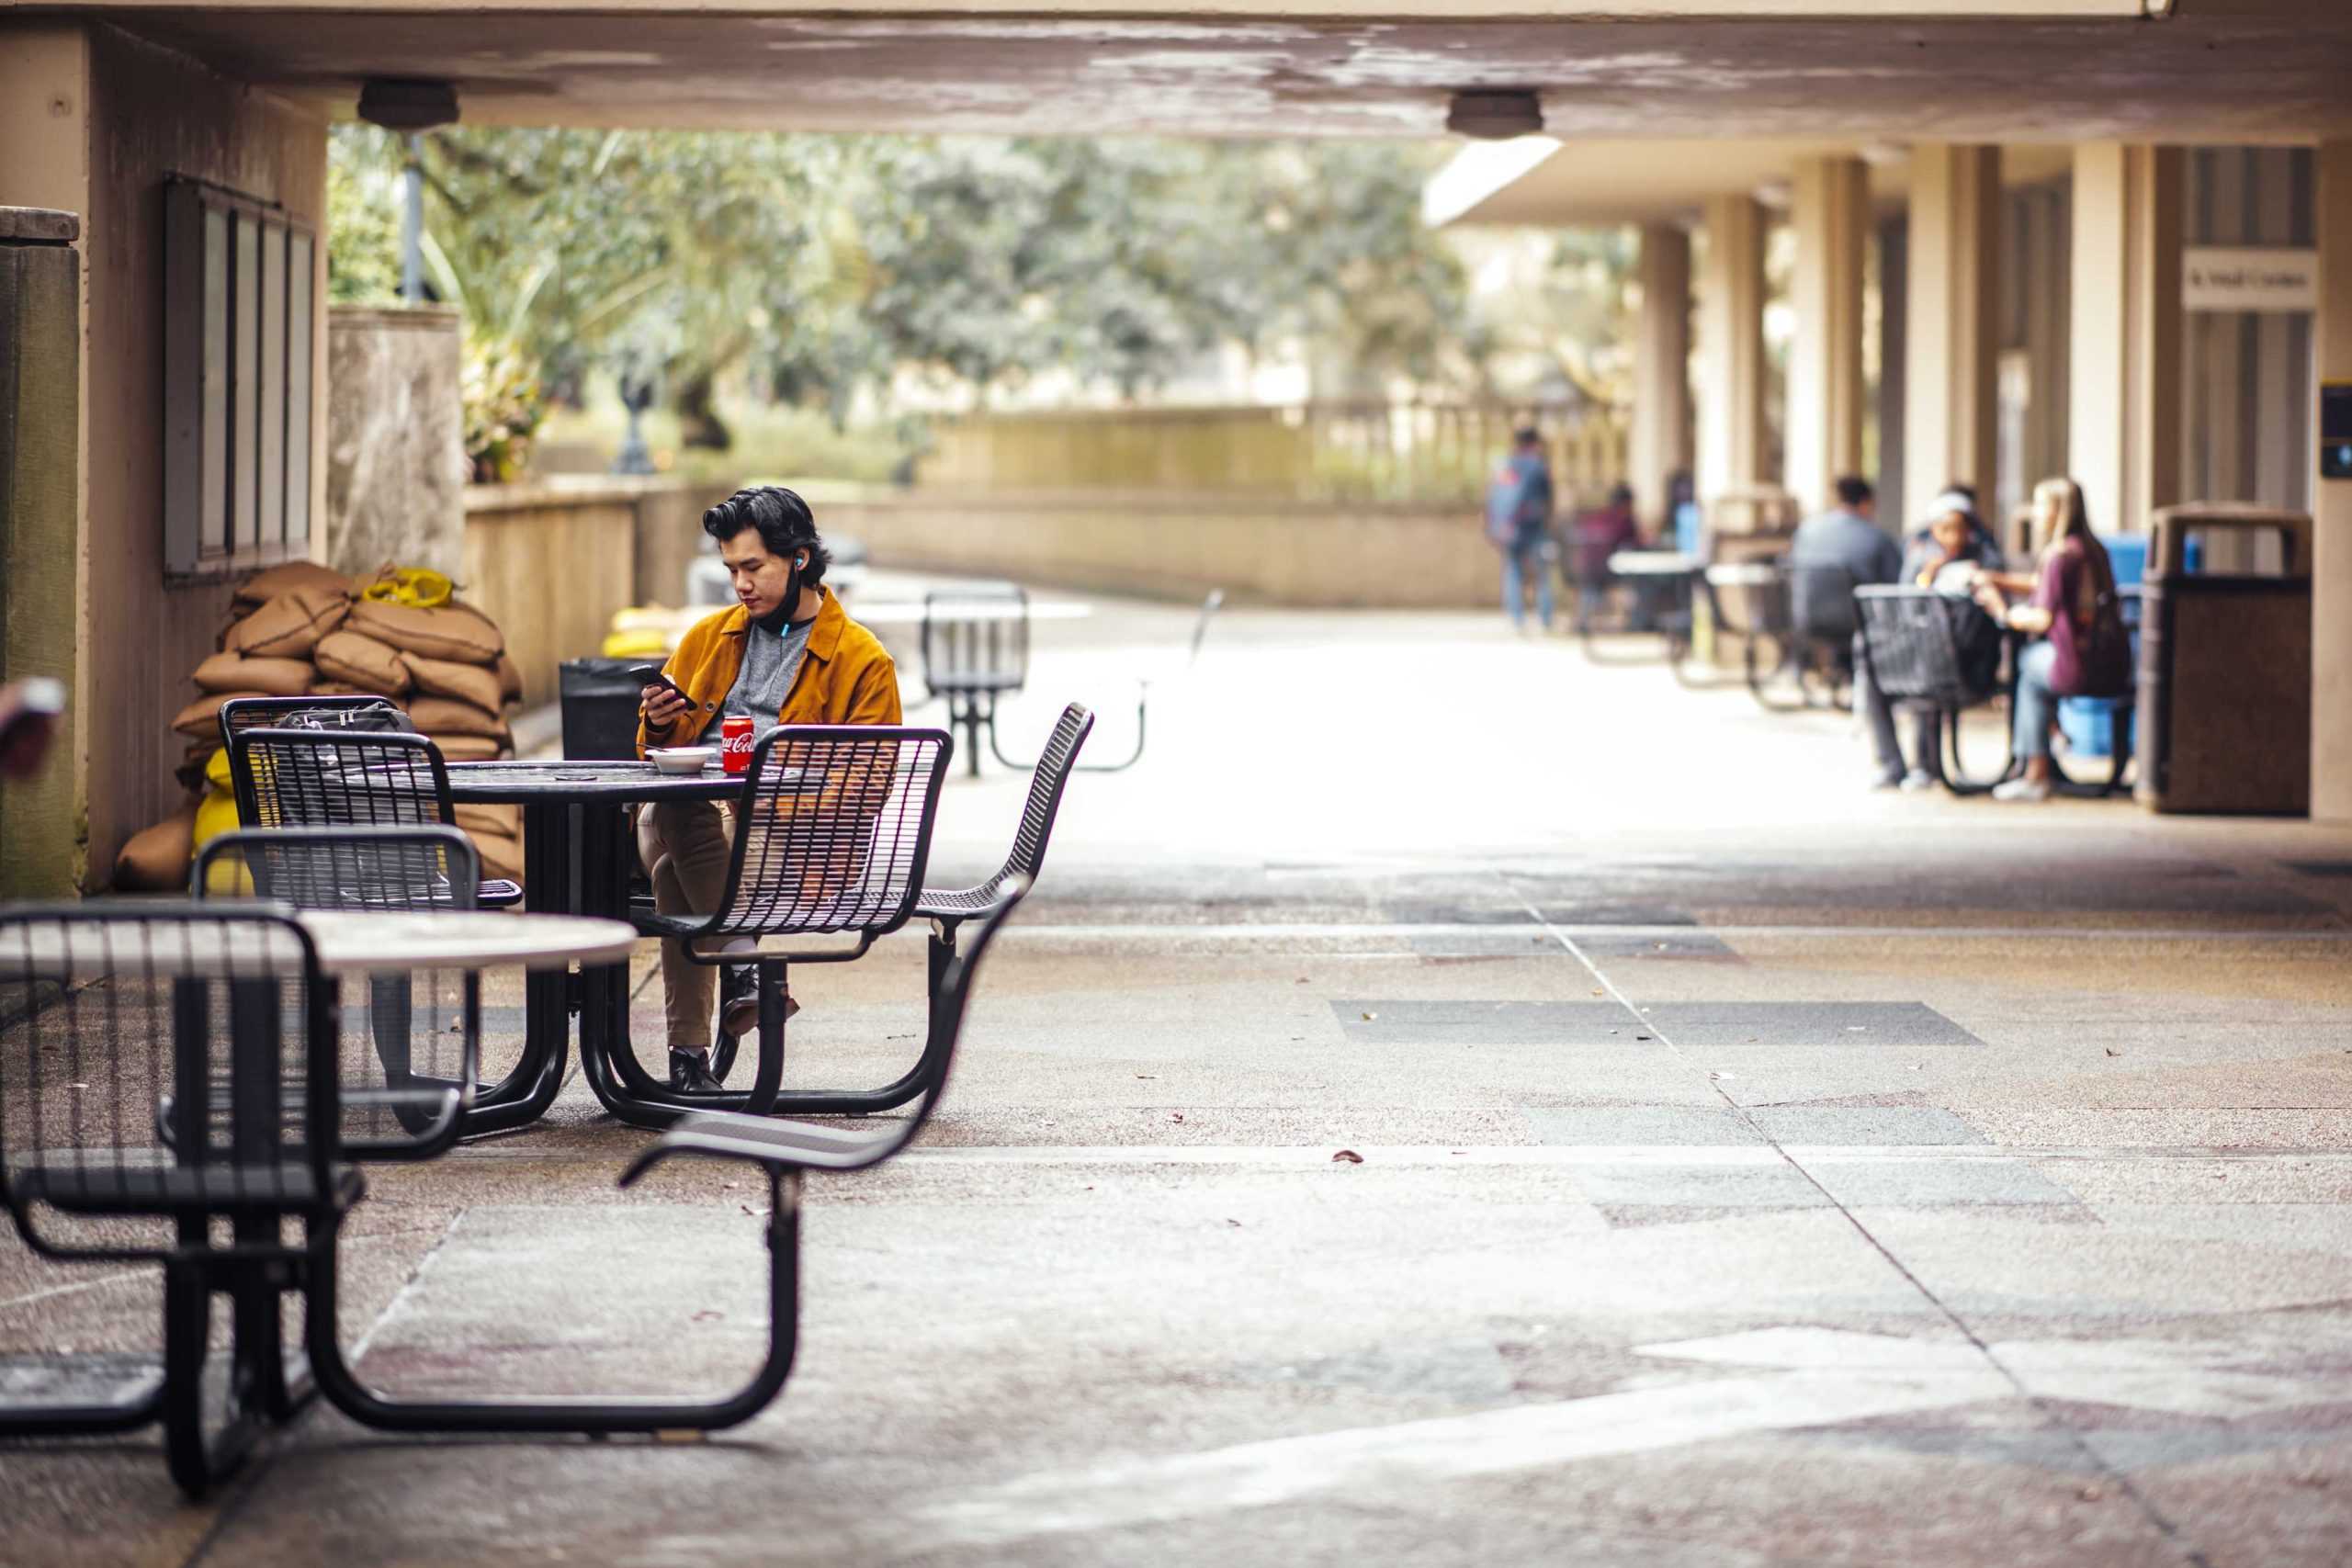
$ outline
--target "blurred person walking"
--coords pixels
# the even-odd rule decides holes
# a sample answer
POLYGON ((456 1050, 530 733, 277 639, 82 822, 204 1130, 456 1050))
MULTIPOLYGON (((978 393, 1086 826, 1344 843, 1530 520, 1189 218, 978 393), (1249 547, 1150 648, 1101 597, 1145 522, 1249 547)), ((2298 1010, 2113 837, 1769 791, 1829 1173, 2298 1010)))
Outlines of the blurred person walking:
POLYGON ((1528 586, 1533 586, 1542 628, 1550 630, 1555 610, 1548 558, 1548 529, 1555 498, 1553 480, 1539 432, 1530 425, 1515 432, 1513 449, 1496 468, 1487 489, 1486 535, 1502 554, 1502 596, 1505 612, 1515 628, 1525 631, 1525 598, 1528 586))

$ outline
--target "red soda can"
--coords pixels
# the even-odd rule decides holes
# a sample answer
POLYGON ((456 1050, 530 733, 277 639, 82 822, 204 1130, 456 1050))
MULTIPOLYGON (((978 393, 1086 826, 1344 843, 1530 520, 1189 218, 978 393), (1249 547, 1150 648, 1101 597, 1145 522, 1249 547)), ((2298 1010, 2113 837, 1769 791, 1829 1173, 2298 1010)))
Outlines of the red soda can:
POLYGON ((723 719, 721 728, 721 761, 724 771, 729 773, 741 773, 748 771, 752 758, 754 724, 748 716, 730 716, 723 719))

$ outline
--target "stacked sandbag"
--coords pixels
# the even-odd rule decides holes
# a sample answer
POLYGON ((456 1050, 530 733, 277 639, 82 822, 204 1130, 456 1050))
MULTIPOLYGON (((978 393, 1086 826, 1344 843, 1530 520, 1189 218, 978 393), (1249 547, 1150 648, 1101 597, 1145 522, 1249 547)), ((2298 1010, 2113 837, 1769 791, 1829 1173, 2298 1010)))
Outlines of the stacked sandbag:
MULTIPOLYGON (((312 562, 294 562, 266 570, 239 583, 214 653, 192 672, 198 694, 174 717, 173 727, 187 742, 177 775, 190 795, 169 818, 134 837, 117 859, 115 886, 127 890, 184 889, 193 854, 211 836, 236 825, 218 710, 239 696, 381 695, 401 707, 450 762, 511 758, 514 741, 503 713, 521 700, 521 682, 495 623, 450 596, 436 604, 399 602, 447 596, 448 581, 426 571, 387 570, 361 583, 312 562)), ((520 811, 504 807, 460 807, 458 825, 473 836, 486 875, 520 878, 520 811)))

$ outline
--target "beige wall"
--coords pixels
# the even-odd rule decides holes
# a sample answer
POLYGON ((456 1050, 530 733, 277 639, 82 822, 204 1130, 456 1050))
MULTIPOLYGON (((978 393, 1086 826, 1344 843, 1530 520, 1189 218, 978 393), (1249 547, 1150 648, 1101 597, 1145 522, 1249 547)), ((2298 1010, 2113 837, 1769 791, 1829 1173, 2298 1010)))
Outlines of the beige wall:
POLYGON ((466 519, 461 595, 498 623, 525 684, 525 703, 534 705, 556 700, 560 661, 597 653, 615 611, 634 602, 638 502, 643 486, 630 481, 579 481, 470 487, 465 492, 466 519))
MULTIPOLYGON (((102 883, 122 840, 164 814, 177 794, 171 775, 183 750, 167 721, 188 697, 187 671, 210 650, 230 593, 226 582, 166 588, 163 580, 163 182, 171 174, 200 177, 284 206, 291 216, 324 231, 326 144, 323 123, 291 106, 107 27, 60 28, 0 22, 0 205, 51 206, 82 214, 84 299, 77 628, 81 660, 74 703, 82 717, 72 759, 86 827, 87 886, 102 883)), ((311 516, 323 521, 323 418, 314 419, 311 516)), ((323 319, 314 326, 314 387, 325 386, 323 319)), ((325 248, 319 246, 314 297, 323 307, 325 248)))
POLYGON ((464 451, 461 381, 462 318, 454 308, 332 305, 329 310, 325 563, 350 575, 371 572, 386 560, 456 573, 462 569, 465 514, 462 493, 470 470, 464 451))
POLYGON ((822 530, 864 539, 876 567, 997 574, 1077 588, 1188 598, 1216 588, 1260 602, 1312 606, 1486 607, 1498 596, 1498 564, 1474 513, 1253 504, 1227 498, 1168 496, 970 495, 919 491, 810 497, 822 530))
MULTIPOLYGON (((2352 479, 2313 478, 2312 722, 2312 815, 2315 819, 2352 824, 2352 479)), ((2352 141, 2324 144, 2319 152, 2315 199, 2322 271, 2315 344, 2319 382, 2352 382, 2352 141)))

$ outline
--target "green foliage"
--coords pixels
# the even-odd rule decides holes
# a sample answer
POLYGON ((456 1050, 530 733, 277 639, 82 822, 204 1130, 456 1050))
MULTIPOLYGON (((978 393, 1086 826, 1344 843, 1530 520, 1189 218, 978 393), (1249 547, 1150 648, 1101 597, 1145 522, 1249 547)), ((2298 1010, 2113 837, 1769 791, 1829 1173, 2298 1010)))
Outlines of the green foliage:
POLYGON ((464 448, 476 483, 505 483, 519 478, 526 464, 531 441, 546 412, 539 367, 514 339, 488 336, 468 332, 461 366, 464 448))
POLYGON ((328 178, 328 230, 329 299, 339 303, 388 304, 398 300, 401 274, 398 165, 386 166, 371 141, 382 133, 365 126, 338 126, 331 129, 328 178))
MULTIPOLYGON (((860 138, 663 132, 453 129, 424 137, 429 270, 438 297, 462 306, 476 333, 544 367, 552 384, 573 394, 598 367, 659 380, 689 446, 726 447, 732 434, 718 412, 720 382, 745 375, 785 403, 824 411, 836 423, 910 375, 981 398, 1050 370, 1138 397, 1220 344, 1311 344, 1349 379, 1443 375, 1464 327, 1464 277, 1446 244, 1420 226, 1418 192, 1435 154, 1395 146, 977 138, 860 138)), ((336 140, 336 158, 364 180, 399 165, 394 140, 363 129, 336 140)))

